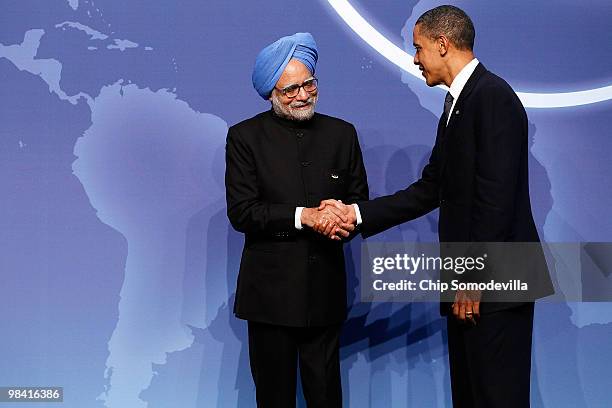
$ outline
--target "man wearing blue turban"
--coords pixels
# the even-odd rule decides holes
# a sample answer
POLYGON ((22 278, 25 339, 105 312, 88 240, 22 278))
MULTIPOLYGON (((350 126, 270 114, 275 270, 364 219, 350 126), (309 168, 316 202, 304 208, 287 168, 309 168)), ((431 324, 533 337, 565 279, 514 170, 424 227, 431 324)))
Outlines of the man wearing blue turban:
POLYGON ((264 48, 257 56, 252 76, 253 86, 260 96, 265 100, 269 99, 271 92, 280 78, 292 58, 304 64, 311 74, 314 75, 318 56, 317 47, 314 39, 310 33, 297 33, 291 36, 284 37, 264 48))
POLYGON ((263 49, 257 57, 252 77, 254 88, 263 99, 270 101, 272 108, 229 128, 226 149, 226 194, 228 218, 235 229, 245 234, 245 238, 233 311, 237 317, 248 321, 249 353, 258 406, 267 408, 295 406, 298 361, 304 396, 309 407, 342 407, 342 398, 339 363, 339 341, 341 324, 346 319, 346 278, 342 243, 351 238, 354 228, 344 213, 332 206, 317 208, 323 199, 334 198, 349 203, 368 199, 368 186, 359 143, 354 126, 342 120, 315 112, 319 89, 315 71, 318 55, 316 43, 310 33, 299 33, 280 39, 263 49))

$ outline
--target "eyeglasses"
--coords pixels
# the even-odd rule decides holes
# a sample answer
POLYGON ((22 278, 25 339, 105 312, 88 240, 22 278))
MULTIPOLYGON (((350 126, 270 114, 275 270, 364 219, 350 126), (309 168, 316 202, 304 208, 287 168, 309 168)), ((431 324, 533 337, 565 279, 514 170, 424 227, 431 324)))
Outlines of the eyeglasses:
POLYGON ((303 82, 302 85, 294 84, 287 86, 281 89, 276 88, 285 96, 289 98, 295 98, 299 93, 302 87, 306 92, 311 93, 315 92, 317 90, 318 80, 315 76, 303 82))

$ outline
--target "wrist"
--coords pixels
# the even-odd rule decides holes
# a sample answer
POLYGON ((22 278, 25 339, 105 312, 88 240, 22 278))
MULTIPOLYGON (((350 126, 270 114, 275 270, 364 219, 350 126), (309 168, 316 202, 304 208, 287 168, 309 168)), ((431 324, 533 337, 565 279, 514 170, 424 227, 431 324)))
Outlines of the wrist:
POLYGON ((310 208, 304 208, 302 211, 300 219, 301 223, 306 226, 312 228, 314 225, 314 211, 316 211, 316 209, 310 208))
POLYGON ((356 225, 357 223, 357 217, 354 205, 347 205, 348 212, 347 217, 348 215, 348 223, 356 225))

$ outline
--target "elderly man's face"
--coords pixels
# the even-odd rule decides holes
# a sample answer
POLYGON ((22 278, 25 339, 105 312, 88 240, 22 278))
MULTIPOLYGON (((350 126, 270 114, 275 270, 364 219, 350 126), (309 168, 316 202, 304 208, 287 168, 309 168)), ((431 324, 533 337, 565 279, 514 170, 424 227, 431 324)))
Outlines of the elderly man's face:
POLYGON ((313 78, 313 76, 306 66, 297 60, 291 59, 281 76, 272 92, 270 99, 274 110, 277 115, 288 119, 300 121, 311 119, 314 114, 315 107, 318 97, 318 89, 312 92, 308 92, 302 88, 299 89, 298 95, 292 98, 285 96, 281 90, 293 84, 301 85, 307 80, 313 78))
POLYGON ((415 48, 415 53, 413 61, 414 64, 419 66, 428 86, 435 86, 443 83, 443 77, 444 69, 443 59, 441 55, 437 41, 432 39, 428 36, 421 33, 419 25, 415 25, 413 32, 413 44, 415 48))

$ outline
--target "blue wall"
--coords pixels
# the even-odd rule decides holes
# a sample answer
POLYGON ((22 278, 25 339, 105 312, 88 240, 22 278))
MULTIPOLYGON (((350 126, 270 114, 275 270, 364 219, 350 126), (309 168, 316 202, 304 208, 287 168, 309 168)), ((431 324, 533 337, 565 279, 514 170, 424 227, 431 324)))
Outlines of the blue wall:
MULTIPOLYGON (((271 0, 267 1, 190 0, 175 2, 124 0, 4 0, 0 17, 0 194, 0 312, 0 385, 56 385, 65 387, 65 408, 254 407, 254 390, 249 371, 245 322, 233 318, 231 310, 243 237, 231 229, 226 219, 223 182, 226 127, 270 107, 250 87, 251 66, 259 49, 279 37, 298 31, 312 31, 320 47, 320 99, 318 110, 353 122, 358 130, 373 195, 389 194, 416 180, 431 147, 445 93, 400 70, 357 36, 326 1, 271 0)), ((568 92, 612 85, 611 31, 612 3, 602 0, 584 3, 564 1, 503 2, 453 1, 471 15, 477 28, 476 53, 480 60, 522 92, 568 92)), ((444 326, 436 304, 360 303, 358 277, 360 237, 347 246, 351 311, 343 336, 342 367, 346 407, 449 407, 450 397, 444 326)), ((532 142, 530 161, 532 201, 541 238, 551 242, 611 241, 612 169, 612 103, 608 100, 591 105, 528 110, 532 142)), ((532 386, 534 407, 609 407, 612 312, 611 304, 551 303, 538 305, 536 312, 532 386)), ((391 41, 411 54, 411 30, 417 15, 438 4, 428 0, 359 0, 350 3, 391 41)), ((437 217, 435 213, 388 231, 375 239, 435 241, 437 217)), ((552 253, 553 262, 563 263, 561 255, 552 253)))

